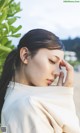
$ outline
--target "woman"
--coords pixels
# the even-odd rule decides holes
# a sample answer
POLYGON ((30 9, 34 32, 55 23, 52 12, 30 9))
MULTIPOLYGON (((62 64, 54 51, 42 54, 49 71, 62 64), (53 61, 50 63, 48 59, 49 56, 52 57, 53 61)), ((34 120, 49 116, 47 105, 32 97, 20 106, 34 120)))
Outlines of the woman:
POLYGON ((63 59, 64 57, 64 49, 63 45, 57 36, 50 32, 46 30, 42 29, 34 29, 25 34, 20 41, 19 44, 16 49, 11 52, 8 56, 5 62, 2 74, 0 80, 0 99, 1 121, 1 126, 6 126, 7 128, 7 132, 10 133, 54 133, 64 133, 62 132, 69 133, 80 133, 80 130, 77 116, 76 115, 75 108, 73 100, 73 70, 72 66, 63 59), (62 67, 66 67, 67 74, 65 80, 64 79, 64 73, 60 71, 62 67), (56 86, 50 86, 54 81, 58 76, 58 81, 56 86))

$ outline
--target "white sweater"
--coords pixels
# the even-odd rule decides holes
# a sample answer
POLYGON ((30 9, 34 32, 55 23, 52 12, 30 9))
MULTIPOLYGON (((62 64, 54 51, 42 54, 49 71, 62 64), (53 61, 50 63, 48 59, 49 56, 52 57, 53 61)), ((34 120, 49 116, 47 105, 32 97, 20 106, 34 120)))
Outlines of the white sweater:
POLYGON ((73 88, 58 86, 41 87, 37 87, 25 85, 17 83, 14 84, 13 82, 10 82, 5 97, 5 101, 2 109, 1 120, 1 126, 6 126, 7 128, 7 133, 80 133, 79 121, 76 115, 75 106, 73 100, 73 88))

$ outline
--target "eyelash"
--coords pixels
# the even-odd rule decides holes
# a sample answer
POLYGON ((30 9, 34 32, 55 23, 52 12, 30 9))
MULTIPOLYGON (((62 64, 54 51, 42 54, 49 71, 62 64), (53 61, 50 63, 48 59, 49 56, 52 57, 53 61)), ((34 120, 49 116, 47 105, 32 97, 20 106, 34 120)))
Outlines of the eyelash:
POLYGON ((49 59, 49 61, 51 64, 55 64, 57 63, 49 59))

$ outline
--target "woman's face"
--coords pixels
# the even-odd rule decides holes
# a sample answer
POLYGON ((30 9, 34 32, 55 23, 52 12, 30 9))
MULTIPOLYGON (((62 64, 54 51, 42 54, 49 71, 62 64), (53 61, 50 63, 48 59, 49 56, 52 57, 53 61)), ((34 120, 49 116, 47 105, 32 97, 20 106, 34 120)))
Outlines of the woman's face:
POLYGON ((28 62, 26 66, 25 67, 24 72, 26 80, 28 85, 39 86, 47 86, 51 84, 53 80, 57 77, 55 76, 59 76, 60 70, 59 66, 60 62, 64 56, 64 52, 61 50, 49 50, 45 48, 41 49, 40 49, 33 58, 29 57, 28 60, 28 62))

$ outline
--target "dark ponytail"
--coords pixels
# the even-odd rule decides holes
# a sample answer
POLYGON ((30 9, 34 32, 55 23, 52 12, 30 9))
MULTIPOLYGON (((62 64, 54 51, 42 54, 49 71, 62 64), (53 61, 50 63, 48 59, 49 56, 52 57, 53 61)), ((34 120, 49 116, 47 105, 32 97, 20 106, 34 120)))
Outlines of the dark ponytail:
POLYGON ((4 101, 4 99, 7 87, 9 83, 9 82, 12 78, 14 74, 15 69, 14 71, 15 67, 15 62, 17 54, 16 49, 12 51, 7 57, 4 64, 2 73, 0 79, 0 122, 1 120, 1 112, 4 101))

